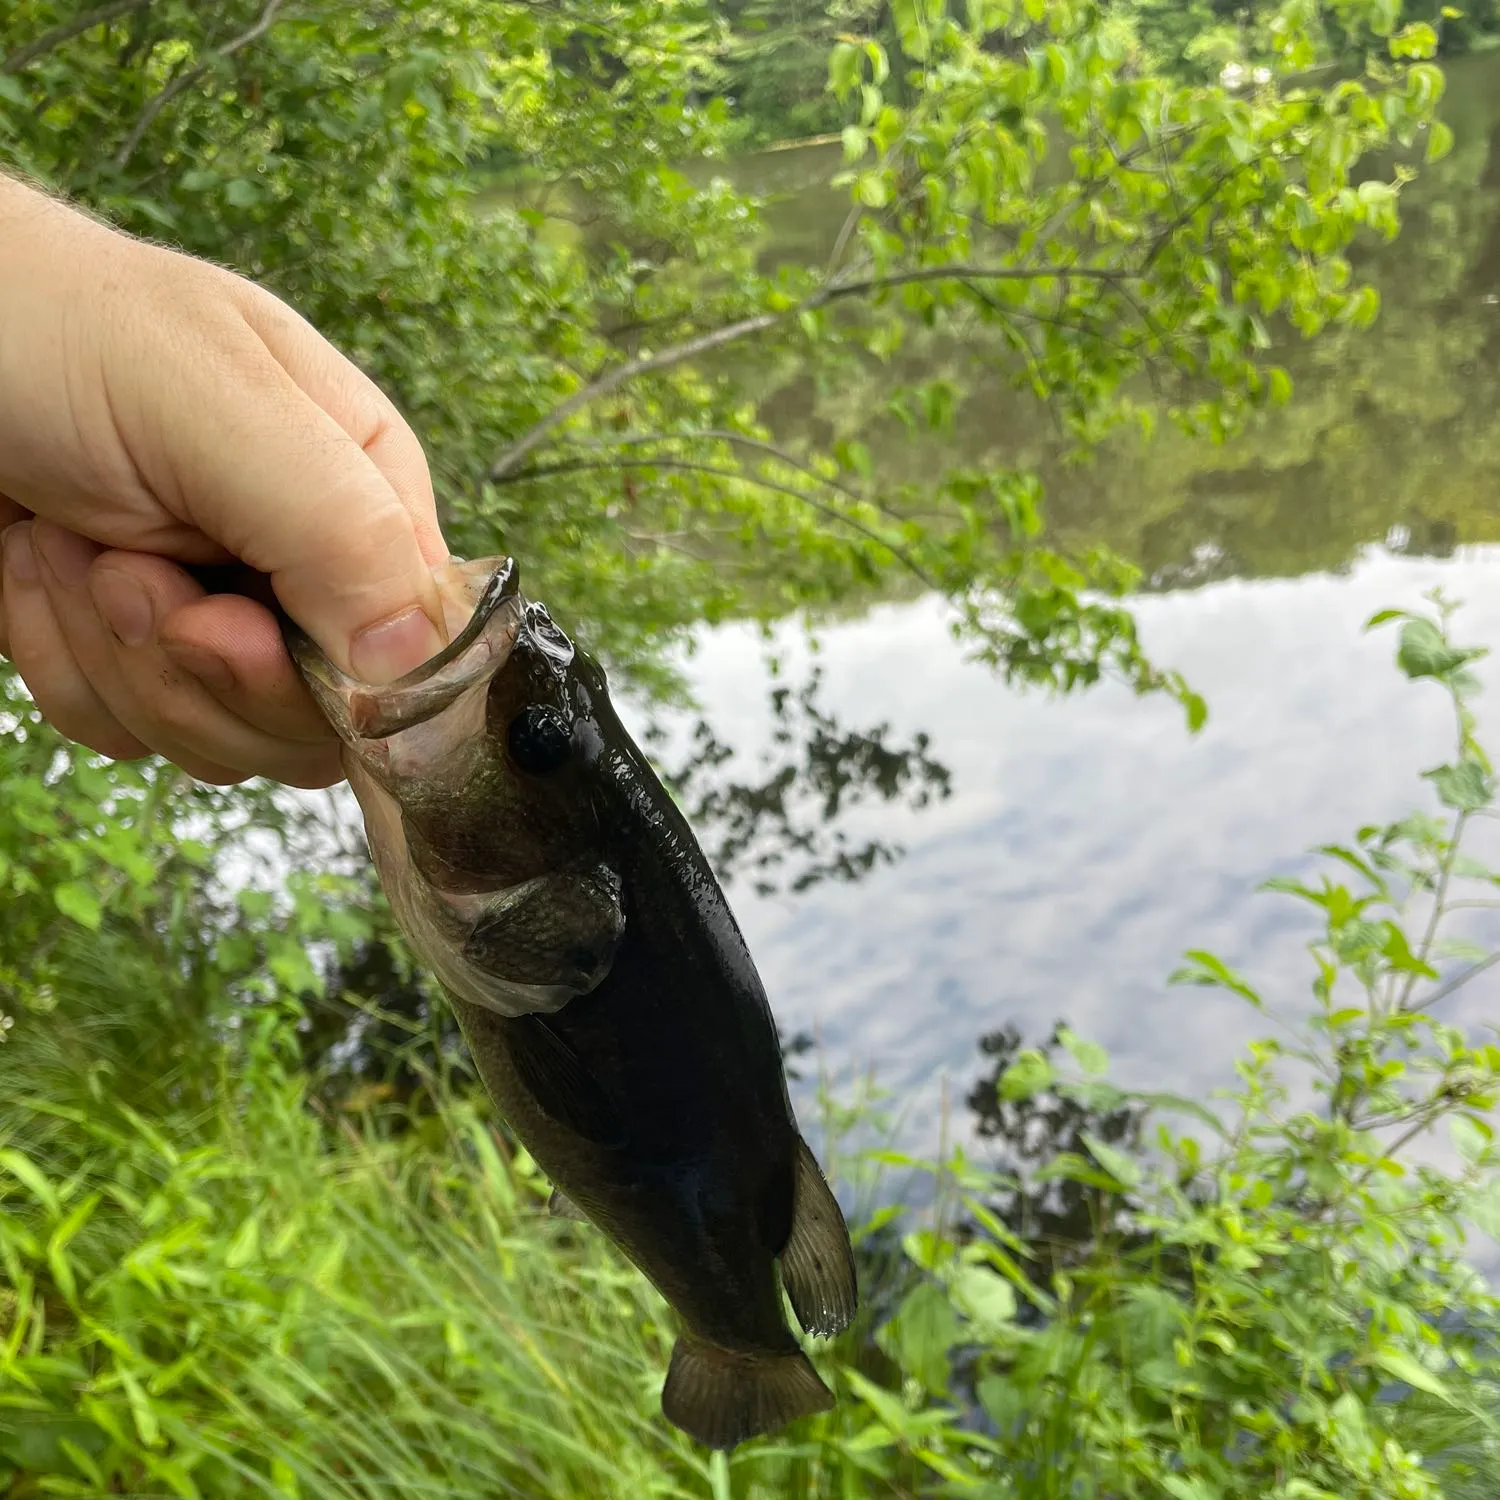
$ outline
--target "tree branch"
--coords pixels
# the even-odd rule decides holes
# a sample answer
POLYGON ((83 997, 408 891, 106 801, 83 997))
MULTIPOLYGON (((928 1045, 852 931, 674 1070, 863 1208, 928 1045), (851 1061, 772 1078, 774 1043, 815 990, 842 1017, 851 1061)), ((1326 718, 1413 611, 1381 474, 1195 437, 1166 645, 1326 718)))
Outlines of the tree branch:
MULTIPOLYGON (((1420 997, 1421 1007, 1425 1010, 1448 996, 1500 962, 1500 951, 1472 965, 1428 994, 1420 997)), ((1409 994, 1402 999, 1400 1009, 1404 1012, 1414 1009, 1409 994)))
POLYGON ((500 482, 516 474, 520 464, 553 430, 589 403, 641 375, 664 369, 775 325, 787 315, 780 312, 759 314, 722 327, 652 355, 628 361, 605 372, 567 398, 536 423, 491 466, 489 479, 500 482))
POLYGON ((209 58, 171 81, 149 101, 127 139, 115 156, 114 165, 121 170, 125 167, 153 122, 170 102, 206 74, 216 61, 228 58, 261 38, 272 26, 285 0, 266 0, 266 4, 255 24, 211 54, 209 58))
POLYGON ((40 57, 95 26, 102 25, 132 12, 147 9, 152 0, 111 0, 59 24, 12 52, 0 61, 0 73, 11 74, 19 72, 40 57))
POLYGON ((793 316, 849 298, 905 285, 944 280, 1039 280, 1080 278, 1114 283, 1126 281, 1139 273, 1108 267, 1050 266, 1029 268, 956 264, 918 268, 889 276, 833 283, 818 290, 787 310, 757 314, 696 337, 652 355, 625 362, 605 371, 552 409, 493 462, 488 477, 496 483, 517 472, 522 461, 542 443, 548 435, 582 408, 639 376, 666 369, 694 357, 781 324, 793 316))
POLYGON ((591 441, 586 445, 601 448, 619 448, 671 442, 717 441, 754 450, 848 496, 859 503, 876 503, 853 487, 835 478, 823 474, 794 454, 769 441, 725 429, 710 428, 678 432, 632 433, 591 441))
POLYGON ((508 473, 499 482, 511 483, 575 472, 630 469, 667 469, 741 481, 795 499, 823 515, 855 531, 893 556, 930 589, 940 589, 938 581, 899 544, 891 541, 857 518, 818 500, 800 489, 741 470, 676 458, 568 460, 508 473))

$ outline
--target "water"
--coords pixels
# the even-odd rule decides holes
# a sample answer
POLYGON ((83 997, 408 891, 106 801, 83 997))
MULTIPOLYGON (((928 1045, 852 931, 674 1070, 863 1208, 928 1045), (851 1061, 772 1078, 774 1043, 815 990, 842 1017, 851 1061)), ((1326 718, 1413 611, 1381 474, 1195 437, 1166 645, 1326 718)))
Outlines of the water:
MULTIPOLYGON (((934 601, 887 606, 821 633, 826 703, 852 723, 887 717, 899 732, 926 731, 955 778, 952 798, 922 813, 889 806, 857 814, 856 831, 903 843, 906 857, 858 882, 763 898, 742 880, 730 891, 784 1025, 815 1032, 837 1077, 871 1066, 904 1108, 906 1141, 920 1148, 936 1142, 945 1091, 963 1131, 963 1093, 982 1065, 975 1039, 1011 1021, 1039 1042, 1059 1017, 1108 1048, 1121 1081, 1202 1096, 1230 1081, 1236 1051, 1268 1023, 1230 996, 1165 984, 1187 947, 1213 948, 1292 1012, 1306 1011, 1311 974, 1307 910, 1284 896, 1252 894, 1266 876, 1311 868, 1302 850, 1434 802, 1418 773, 1450 754, 1450 723, 1439 691, 1406 683, 1392 665, 1393 634, 1361 635, 1363 620, 1384 605, 1415 606, 1434 583, 1467 600, 1460 638, 1500 644, 1500 318, 1500 108, 1494 61, 1474 58, 1452 69, 1447 114, 1458 135, 1456 152, 1407 193, 1404 236, 1366 261, 1384 301, 1377 329, 1273 350, 1297 381, 1295 403, 1224 448, 1167 434, 1151 445, 1117 443, 1091 468, 1066 467, 1028 403, 1008 391, 976 390, 963 410, 955 444, 966 458, 1037 467, 1046 477, 1055 536, 1068 543, 1103 540, 1146 566, 1150 591, 1138 605, 1146 642, 1158 660, 1182 668, 1211 701, 1210 725, 1193 739, 1174 706, 1107 687, 1063 702, 1016 694, 962 658, 934 601)), ((769 741, 763 642, 732 627, 707 633, 688 671, 716 734, 751 758, 769 741)), ((760 161, 761 186, 786 185, 777 232, 803 252, 826 242, 839 214, 807 187, 818 161, 796 151, 760 161)), ((788 390, 769 407, 786 432, 809 420, 838 423, 861 398, 788 390)), ((1488 974, 1454 1001, 1455 1020, 1493 1022, 1500 978, 1488 974)), ((886 433, 878 461, 899 476, 920 467, 923 455, 886 433)), ((777 637, 793 680, 808 658, 797 629, 777 637)), ((1481 717, 1500 725, 1495 700, 1481 717)))
MULTIPOLYGON (((811 1029, 842 1080, 869 1066, 903 1105, 905 1141, 919 1149, 937 1141, 944 1088, 957 1104, 981 1068, 976 1037, 1012 1021, 1035 1042, 1060 1018, 1109 1049, 1119 1081, 1202 1097, 1231 1081, 1235 1052, 1268 1024, 1247 1006, 1216 991, 1165 984, 1187 947, 1210 947, 1290 1013, 1306 1011, 1312 970, 1304 946, 1315 930, 1305 908, 1285 896, 1252 893, 1265 877, 1312 868, 1303 850, 1435 802, 1418 773, 1451 754, 1451 715, 1438 688, 1408 683, 1392 666, 1393 634, 1360 632, 1368 616, 1388 604, 1415 606, 1434 583, 1471 602, 1461 616, 1461 638, 1500 641, 1500 549, 1469 549, 1446 561, 1371 554, 1347 575, 1219 583, 1142 599, 1139 612, 1147 646, 1209 690, 1211 720, 1195 738, 1174 706, 1111 687, 1061 701, 1014 693, 956 653, 934 602, 885 607, 821 636, 828 706, 857 723, 877 708, 899 730, 925 729, 955 775, 952 799, 924 812, 884 808, 861 813, 856 826, 905 845, 906 857, 854 884, 823 884, 796 896, 760 897, 742 880, 730 892, 781 1019, 790 1030, 811 1029)), ((750 631, 724 628, 706 637, 690 672, 720 736, 753 756, 767 739, 759 692, 762 646, 750 631)), ((1456 999, 1453 1019, 1494 1021, 1498 981, 1487 974, 1456 999)), ((794 674, 804 648, 790 629, 780 643, 794 674)), ((1500 693, 1500 670, 1483 663, 1485 683, 1500 693)))

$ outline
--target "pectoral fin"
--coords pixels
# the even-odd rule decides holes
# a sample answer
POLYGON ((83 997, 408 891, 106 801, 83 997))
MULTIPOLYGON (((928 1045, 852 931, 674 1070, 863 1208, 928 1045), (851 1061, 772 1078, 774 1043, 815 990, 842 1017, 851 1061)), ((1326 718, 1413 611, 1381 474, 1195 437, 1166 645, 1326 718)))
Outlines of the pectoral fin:
POLYGON ((829 1338, 850 1326, 857 1307, 857 1279, 851 1245, 843 1214, 806 1142, 798 1138, 794 1159, 792 1227, 779 1259, 782 1280, 798 1320, 806 1333, 829 1338))
POLYGON ((616 1147, 624 1143, 626 1133, 623 1122, 604 1091, 570 1047, 539 1016, 529 1015, 502 1021, 506 1052, 512 1066, 539 1109, 556 1123, 601 1146, 616 1147))
POLYGON ((542 876, 493 898, 476 919, 464 947, 464 957, 482 971, 509 983, 561 986, 580 994, 590 992, 608 973, 625 928, 619 876, 603 864, 595 869, 542 876))

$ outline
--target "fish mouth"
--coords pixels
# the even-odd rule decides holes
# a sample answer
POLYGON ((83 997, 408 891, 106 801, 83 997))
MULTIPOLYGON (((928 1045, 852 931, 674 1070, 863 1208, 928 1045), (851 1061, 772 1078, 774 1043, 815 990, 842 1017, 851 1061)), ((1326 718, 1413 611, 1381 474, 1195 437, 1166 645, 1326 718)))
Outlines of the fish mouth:
POLYGON ((283 623, 283 633, 289 652, 339 737, 350 745, 384 739, 439 715, 475 683, 492 675, 508 660, 523 618, 524 602, 519 591, 519 565, 510 557, 490 558, 466 562, 455 560, 434 574, 449 619, 468 610, 467 622, 443 649, 400 678, 378 687, 343 673, 303 631, 289 620, 283 623))

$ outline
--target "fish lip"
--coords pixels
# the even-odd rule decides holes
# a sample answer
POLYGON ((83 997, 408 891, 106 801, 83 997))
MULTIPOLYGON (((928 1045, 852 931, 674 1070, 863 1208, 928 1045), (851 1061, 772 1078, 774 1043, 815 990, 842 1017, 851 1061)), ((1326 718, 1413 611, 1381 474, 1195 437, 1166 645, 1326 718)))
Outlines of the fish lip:
POLYGON ((437 715, 484 672, 493 672, 504 662, 521 620, 523 602, 519 592, 519 566, 508 556, 497 561, 464 628, 439 652, 392 682, 376 686, 355 678, 339 669, 304 631, 290 620, 283 621, 283 634, 288 650, 326 716, 345 743, 383 739, 437 715), (498 613, 508 607, 513 618, 502 650, 494 651, 468 671, 461 670, 463 659, 487 636, 498 613))
POLYGON ((490 620, 506 601, 519 596, 519 569, 512 558, 507 557, 500 560, 483 589, 468 623, 450 643, 436 654, 399 678, 379 689, 364 688, 370 692, 396 693, 408 688, 422 685, 467 652, 483 635, 490 620))

